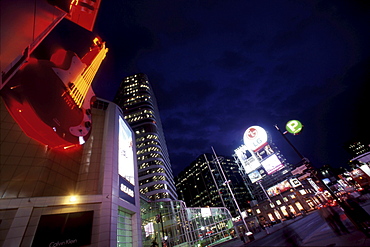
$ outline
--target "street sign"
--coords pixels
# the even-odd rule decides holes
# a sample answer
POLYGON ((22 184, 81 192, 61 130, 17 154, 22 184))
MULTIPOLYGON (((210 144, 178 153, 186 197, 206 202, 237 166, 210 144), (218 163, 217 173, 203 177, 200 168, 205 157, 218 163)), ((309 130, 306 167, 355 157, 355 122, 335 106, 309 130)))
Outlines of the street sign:
POLYGON ((299 134, 302 130, 303 126, 301 122, 297 120, 290 120, 286 125, 286 130, 290 133, 294 135, 295 135, 299 134))

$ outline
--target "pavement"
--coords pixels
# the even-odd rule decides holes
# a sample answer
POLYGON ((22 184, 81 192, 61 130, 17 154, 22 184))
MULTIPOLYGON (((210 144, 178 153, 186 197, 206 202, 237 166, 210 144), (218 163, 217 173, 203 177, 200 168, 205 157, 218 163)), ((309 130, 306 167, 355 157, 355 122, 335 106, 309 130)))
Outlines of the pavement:
MULTIPOLYGON (((366 235, 358 230, 346 219, 345 223, 350 232, 350 233, 341 235, 339 236, 334 233, 328 224, 324 224, 320 227, 307 236, 302 240, 302 246, 322 246, 326 247, 343 246, 370 246, 370 238, 366 237, 366 235)), ((215 246, 220 247, 238 247, 255 246, 252 241, 244 244, 239 238, 233 239, 215 246)), ((278 224, 268 229, 270 234, 280 230, 284 227, 289 225, 296 221, 297 221, 303 218, 299 217, 286 221, 286 224, 278 224)), ((267 235, 266 231, 264 230, 254 235, 255 240, 261 239, 267 235)), ((360 205, 370 214, 370 200, 368 200, 364 204, 360 205)))

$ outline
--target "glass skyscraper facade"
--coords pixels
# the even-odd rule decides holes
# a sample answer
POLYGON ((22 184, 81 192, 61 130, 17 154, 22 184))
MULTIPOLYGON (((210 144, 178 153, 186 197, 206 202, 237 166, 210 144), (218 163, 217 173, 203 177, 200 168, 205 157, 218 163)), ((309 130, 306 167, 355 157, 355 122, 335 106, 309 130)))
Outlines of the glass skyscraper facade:
POLYGON ((146 75, 141 73, 124 78, 115 97, 114 102, 122 108, 125 119, 129 124, 135 133, 137 156, 137 162, 139 170, 139 178, 140 192, 144 194, 152 201, 168 201, 177 199, 177 197, 171 165, 163 131, 158 108, 154 93, 146 75))
POLYGON ((252 198, 241 177, 238 166, 233 157, 223 156, 218 156, 220 167, 215 160, 214 156, 210 154, 202 154, 175 178, 179 199, 185 201, 188 206, 193 207, 224 207, 228 208, 233 216, 235 217, 239 216, 236 206, 233 201, 232 196, 225 183, 226 180, 229 180, 236 200, 242 211, 247 209, 249 206, 248 201, 252 198), (224 172, 226 178, 222 177, 224 172), (222 171, 220 170, 222 165, 222 171))

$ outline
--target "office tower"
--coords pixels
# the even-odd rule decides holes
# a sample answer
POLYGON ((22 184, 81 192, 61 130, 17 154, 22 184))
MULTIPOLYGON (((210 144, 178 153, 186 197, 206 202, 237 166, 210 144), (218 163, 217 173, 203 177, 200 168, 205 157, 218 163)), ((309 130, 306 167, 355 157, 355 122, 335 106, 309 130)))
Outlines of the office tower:
POLYGON ((370 151, 370 145, 369 141, 362 140, 359 140, 355 141, 346 143, 345 149, 346 149, 349 154, 353 157, 351 158, 355 158, 362 155, 366 153, 368 154, 370 151))
POLYGON ((244 184, 238 169, 238 165, 235 161, 233 157, 222 156, 218 156, 219 161, 222 169, 212 154, 202 154, 179 174, 175 179, 179 199, 184 201, 189 207, 226 207, 231 213, 235 217, 239 216, 231 194, 226 185, 225 182, 230 180, 231 189, 242 212, 249 207, 248 201, 252 198, 244 184))
POLYGON ((2 220, 0 242, 0 246, 42 246, 76 244, 98 246, 142 246, 140 222, 140 201, 135 154, 135 147, 133 143, 134 135, 129 125, 124 121, 121 109, 113 103, 105 100, 97 99, 92 107, 92 112, 94 124, 91 135, 84 145, 71 147, 66 149, 51 149, 29 137, 24 133, 10 115, 1 100, 1 141, 0 145, 1 157, 1 183, 0 216, 2 220))
POLYGON ((171 166, 168 152, 162 127, 158 108, 153 90, 145 74, 141 73, 124 78, 115 97, 114 102, 122 108, 125 119, 134 131, 136 140, 137 160, 139 171, 139 178, 140 192, 144 194, 152 201, 166 201, 173 200, 177 198, 171 166))

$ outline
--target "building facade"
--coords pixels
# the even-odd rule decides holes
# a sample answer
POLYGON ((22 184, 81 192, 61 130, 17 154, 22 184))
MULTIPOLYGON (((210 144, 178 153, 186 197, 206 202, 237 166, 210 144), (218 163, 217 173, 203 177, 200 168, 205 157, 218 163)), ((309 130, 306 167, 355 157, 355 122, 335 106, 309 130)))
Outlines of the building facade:
POLYGON ((116 105, 110 102, 98 99, 92 108, 92 113, 94 124, 90 137, 85 144, 64 149, 51 149, 26 135, 11 116, 1 100, 1 183, 0 216, 2 223, 0 227, 1 234, 0 245, 5 246, 53 246, 67 244, 97 246, 142 246, 139 191, 135 153, 134 136, 128 124, 124 121, 121 109, 116 105))
POLYGON ((251 200, 251 196, 248 191, 238 170, 238 166, 233 157, 222 156, 218 156, 219 162, 217 162, 212 154, 202 154, 186 168, 176 176, 176 186, 179 198, 185 202, 190 207, 227 207, 235 218, 239 215, 237 208, 233 200, 232 195, 226 186, 225 181, 229 181, 232 191, 241 211, 245 211, 249 206, 248 200, 251 200), (223 176, 222 172, 226 175, 226 180, 223 176), (219 164, 223 167, 221 172, 219 164))
POLYGON ((166 201, 178 199, 177 197, 173 175, 168 152, 155 96, 152 88, 145 74, 138 74, 124 78, 115 97, 114 102, 122 108, 126 120, 134 131, 136 140, 137 160, 139 171, 139 178, 140 192, 144 194, 152 201, 166 201))
POLYGON ((284 157, 272 141, 269 133, 259 126, 252 126, 247 129, 244 135, 244 144, 237 148, 234 155, 235 159, 239 165, 239 169, 245 182, 247 187, 252 191, 253 199, 251 203, 255 217, 256 215, 261 224, 265 224, 264 222, 276 221, 301 214, 301 211, 306 212, 314 209, 316 205, 320 204, 320 197, 325 197, 321 191, 316 180, 311 178, 310 168, 305 164, 309 161, 302 159, 298 164, 290 164, 284 157))

